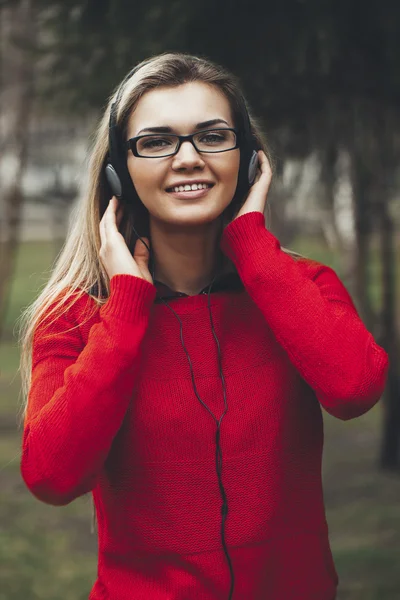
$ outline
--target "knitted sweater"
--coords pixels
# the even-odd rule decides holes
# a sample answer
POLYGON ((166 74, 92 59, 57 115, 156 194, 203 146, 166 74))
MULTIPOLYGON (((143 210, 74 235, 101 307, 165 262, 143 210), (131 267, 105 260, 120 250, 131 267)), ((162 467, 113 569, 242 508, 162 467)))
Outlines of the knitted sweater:
MULTIPOLYGON (((86 293, 44 332, 39 325, 34 336, 32 378, 22 444, 21 472, 26 485, 40 501, 63 506, 89 491, 93 493, 98 523, 98 575, 89 597, 93 600, 228 600, 230 573, 221 540, 221 497, 216 470, 216 423, 195 395, 187 357, 181 343, 179 322, 168 307, 155 301, 156 287, 136 276, 121 274, 111 278, 109 300, 88 319, 84 317, 95 301, 86 293)), ((233 600, 334 600, 338 580, 329 545, 321 479, 323 428, 321 407, 343 421, 362 415, 378 401, 384 389, 389 359, 363 325, 347 291, 331 268, 307 259, 296 260, 281 250, 278 239, 266 229, 264 215, 252 211, 231 222, 222 233, 220 247, 233 263, 243 283, 243 290, 214 292, 210 295, 212 319, 219 342, 228 408, 221 425, 222 477, 229 507, 224 531, 235 577, 233 600)), ((224 410, 223 389, 219 371, 218 350, 211 328, 207 294, 176 297, 168 300, 182 321, 184 341, 192 363, 198 394, 219 420, 224 410)))

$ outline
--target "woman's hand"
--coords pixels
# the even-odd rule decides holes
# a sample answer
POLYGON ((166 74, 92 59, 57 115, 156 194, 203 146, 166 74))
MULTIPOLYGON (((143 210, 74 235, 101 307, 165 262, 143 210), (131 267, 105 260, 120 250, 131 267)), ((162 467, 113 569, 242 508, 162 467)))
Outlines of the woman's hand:
MULTIPOLYGON (((117 274, 129 274, 144 279, 153 285, 153 280, 148 268, 149 256, 149 252, 144 244, 138 239, 136 242, 133 257, 127 246, 123 236, 118 230, 119 225, 123 214, 122 207, 118 205, 117 197, 113 196, 100 222, 100 230, 101 244, 99 255, 101 261, 110 279, 117 274)), ((149 245, 148 237, 142 239, 149 245)))
POLYGON ((265 153, 261 149, 258 153, 259 161, 259 167, 254 184, 250 188, 249 193, 243 205, 233 220, 249 212, 259 211, 264 214, 269 189, 272 177, 272 170, 268 159, 265 153))

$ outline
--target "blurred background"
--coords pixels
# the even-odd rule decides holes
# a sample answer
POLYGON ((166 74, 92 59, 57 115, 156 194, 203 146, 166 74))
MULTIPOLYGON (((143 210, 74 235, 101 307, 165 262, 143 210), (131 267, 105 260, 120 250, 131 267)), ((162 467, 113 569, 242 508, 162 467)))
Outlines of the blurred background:
POLYGON ((82 498, 63 508, 40 504, 25 488, 19 473, 21 433, 16 421, 21 400, 15 320, 44 285, 65 239, 71 208, 79 195, 85 156, 103 107, 117 84, 138 61, 163 51, 184 51, 212 58, 238 75, 249 104, 264 127, 277 168, 269 200, 268 226, 285 246, 333 267, 349 290, 368 329, 389 353, 391 365, 385 396, 372 411, 358 419, 344 423, 324 414, 326 436, 323 472, 331 544, 340 580, 338 600, 395 600, 400 598, 400 481, 399 477, 400 395, 398 344, 399 235, 400 219, 400 3, 387 0, 287 0, 273 1, 175 0, 0 0, 0 485, 0 600, 62 600, 79 600, 87 598, 96 576, 97 535, 91 532, 91 498, 82 498))

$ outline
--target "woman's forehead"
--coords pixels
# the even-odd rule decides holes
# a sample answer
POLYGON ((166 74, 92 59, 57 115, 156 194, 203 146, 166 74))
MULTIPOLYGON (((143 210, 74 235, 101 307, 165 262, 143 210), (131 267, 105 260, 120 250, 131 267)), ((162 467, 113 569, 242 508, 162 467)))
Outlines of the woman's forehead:
POLYGON ((192 82, 173 87, 163 87, 152 90, 144 94, 137 104, 128 121, 128 129, 129 137, 133 137, 143 129, 168 126, 175 130, 180 130, 182 134, 192 131, 198 123, 220 118, 233 127, 231 112, 229 103, 225 96, 215 87, 199 82, 192 82))

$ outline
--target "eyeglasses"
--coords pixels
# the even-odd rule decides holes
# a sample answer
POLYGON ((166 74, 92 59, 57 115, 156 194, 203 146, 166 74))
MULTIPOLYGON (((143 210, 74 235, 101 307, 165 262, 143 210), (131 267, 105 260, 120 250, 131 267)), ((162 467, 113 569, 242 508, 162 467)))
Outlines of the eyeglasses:
POLYGON ((232 128, 223 128, 221 129, 210 129, 201 131, 194 134, 182 136, 171 134, 147 134, 131 138, 126 143, 126 148, 131 150, 135 157, 155 158, 159 158, 176 155, 184 141, 190 141, 198 153, 216 153, 229 151, 239 147, 237 132, 232 128))

